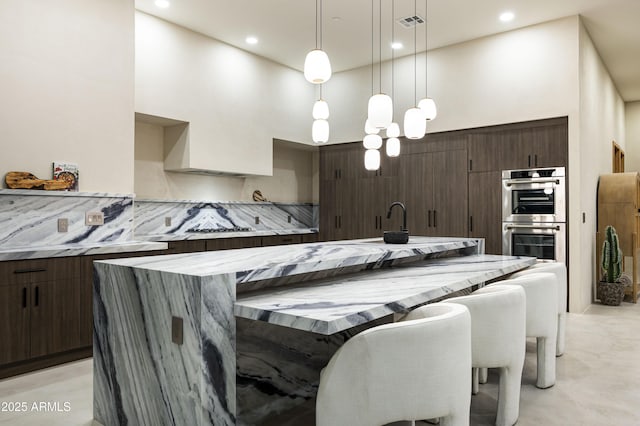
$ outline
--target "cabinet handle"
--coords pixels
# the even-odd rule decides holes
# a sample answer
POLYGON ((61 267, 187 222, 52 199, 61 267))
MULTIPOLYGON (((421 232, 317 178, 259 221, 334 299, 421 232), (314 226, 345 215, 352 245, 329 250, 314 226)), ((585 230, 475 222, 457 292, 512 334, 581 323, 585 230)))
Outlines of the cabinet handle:
POLYGON ((294 240, 291 238, 286 238, 282 239, 282 242, 291 242, 294 240))
POLYGON ((431 210, 428 210, 428 227, 431 227, 431 210))
POLYGON ((472 165, 472 159, 469 159, 469 171, 472 171, 473 170, 472 165))
POLYGON ((534 163, 537 168, 538 165, 537 154, 535 154, 534 157, 534 163))
POLYGON ((433 212, 433 226, 434 228, 437 227, 437 212, 435 209, 433 212))
POLYGON ((34 306, 37 307, 39 306, 39 286, 36 286, 35 289, 34 306))
POLYGON ((22 269, 14 270, 14 274, 22 274, 29 273, 42 272, 46 272, 46 268, 34 268, 32 269, 22 269))
POLYGON ((23 287, 22 292, 22 307, 25 308, 27 307, 27 291, 26 287, 23 287))
POLYGON ((471 215, 469 218, 469 232, 472 232, 473 230, 473 218, 471 215))
POLYGON ((531 167, 531 155, 528 155, 528 167, 531 167))

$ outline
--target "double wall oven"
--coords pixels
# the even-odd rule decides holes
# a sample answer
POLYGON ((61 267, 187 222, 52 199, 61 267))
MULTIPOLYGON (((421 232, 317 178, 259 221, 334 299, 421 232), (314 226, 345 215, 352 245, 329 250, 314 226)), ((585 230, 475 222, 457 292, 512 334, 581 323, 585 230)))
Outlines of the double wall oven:
POLYGON ((513 170, 503 171, 502 176, 502 186, 503 204, 502 208, 503 254, 537 257, 541 261, 560 261, 566 263, 566 198, 565 169, 561 167, 553 168, 513 170))

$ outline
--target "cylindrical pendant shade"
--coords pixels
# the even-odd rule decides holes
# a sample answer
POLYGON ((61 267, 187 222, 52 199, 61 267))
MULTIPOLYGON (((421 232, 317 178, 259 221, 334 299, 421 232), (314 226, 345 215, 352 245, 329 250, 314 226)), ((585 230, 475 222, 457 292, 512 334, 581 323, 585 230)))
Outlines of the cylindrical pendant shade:
POLYGON ((425 136, 426 128, 426 118, 424 112, 420 109, 416 107, 408 109, 405 113, 404 120, 404 127, 405 137, 412 139, 420 139, 425 136))
POLYGON ((380 169, 380 152, 376 149, 369 149, 365 151, 364 161, 365 165, 365 169, 371 171, 380 169))
POLYGON ((306 80, 314 84, 322 84, 329 80, 332 74, 330 62, 327 53, 319 49, 314 49, 307 54, 304 65, 304 75, 306 80))
POLYGON ((364 147, 368 150, 372 150, 370 149, 376 150, 382 147, 382 139, 379 135, 375 134, 369 134, 364 137, 363 142, 364 147))
POLYGON ((400 142, 398 138, 394 137, 387 139, 386 144, 386 153, 388 157, 398 157, 400 154, 400 142))
POLYGON ((368 106, 368 119, 371 125, 379 129, 387 128, 392 122, 393 118, 393 103, 391 97, 385 94, 380 93, 373 96, 369 99, 368 106))
POLYGON ((313 118, 317 120, 318 119, 327 120, 329 117, 329 110, 328 103, 321 99, 317 101, 314 104, 312 112, 313 118))
POLYGON ((418 107, 425 112, 427 122, 436 118, 437 114, 437 110, 436 105, 433 99, 429 98, 425 98, 419 101, 418 107))
POLYGON ((368 118, 365 122, 365 133, 369 135, 370 134, 378 134, 380 130, 380 129, 377 128, 372 126, 369 119, 368 118))
POLYGON ((326 143, 329 138, 329 124, 327 120, 319 119, 314 121, 312 127, 312 138, 313 142, 318 143, 326 143))
POLYGON ((400 136, 400 129, 398 124, 394 122, 390 124, 390 125, 386 130, 386 134, 388 138, 396 138, 400 136))

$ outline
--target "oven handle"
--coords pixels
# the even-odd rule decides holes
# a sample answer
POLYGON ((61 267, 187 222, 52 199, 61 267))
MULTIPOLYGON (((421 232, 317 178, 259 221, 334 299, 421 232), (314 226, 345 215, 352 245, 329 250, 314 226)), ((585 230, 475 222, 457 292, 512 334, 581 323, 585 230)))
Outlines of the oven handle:
POLYGON ((533 229, 548 229, 553 230, 560 231, 560 226, 556 225, 539 225, 517 224, 508 224, 507 226, 506 224, 506 229, 514 229, 518 228, 533 229))
POLYGON ((526 180, 508 180, 505 182, 507 186, 516 185, 526 185, 534 183, 554 183, 557 185, 561 184, 560 183, 559 179, 552 178, 546 179, 542 178, 544 179, 526 180))

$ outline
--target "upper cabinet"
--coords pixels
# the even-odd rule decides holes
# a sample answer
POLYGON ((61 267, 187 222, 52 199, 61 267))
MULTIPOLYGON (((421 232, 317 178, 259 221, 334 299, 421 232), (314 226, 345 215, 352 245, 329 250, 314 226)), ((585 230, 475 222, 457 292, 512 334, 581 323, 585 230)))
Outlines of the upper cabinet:
POLYGON ((558 118, 499 126, 494 126, 470 131, 468 138, 469 160, 468 171, 473 172, 486 172, 529 168, 566 166, 568 157, 567 150, 568 133, 567 128, 567 117, 558 118))

